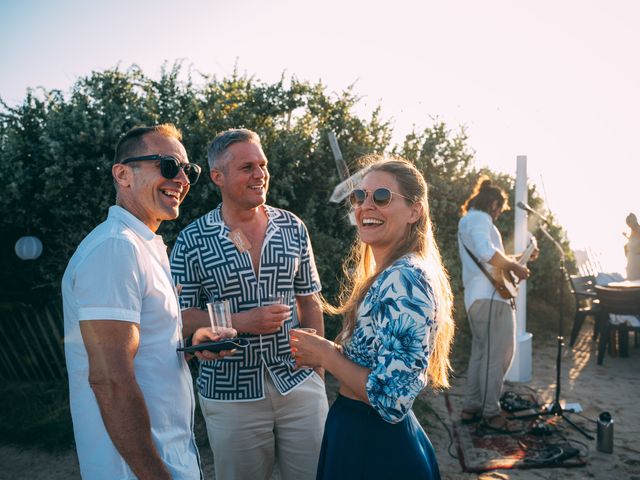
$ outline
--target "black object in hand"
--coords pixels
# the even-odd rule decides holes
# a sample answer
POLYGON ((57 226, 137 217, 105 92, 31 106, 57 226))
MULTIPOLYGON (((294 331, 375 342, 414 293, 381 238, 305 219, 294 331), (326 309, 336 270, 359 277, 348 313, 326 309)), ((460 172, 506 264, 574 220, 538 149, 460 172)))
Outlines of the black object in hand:
POLYGON ((199 344, 177 348, 177 350, 189 353, 200 351, 220 352, 226 350, 232 350, 246 347, 250 342, 244 338, 235 338, 229 338, 216 341, 204 342, 199 344))

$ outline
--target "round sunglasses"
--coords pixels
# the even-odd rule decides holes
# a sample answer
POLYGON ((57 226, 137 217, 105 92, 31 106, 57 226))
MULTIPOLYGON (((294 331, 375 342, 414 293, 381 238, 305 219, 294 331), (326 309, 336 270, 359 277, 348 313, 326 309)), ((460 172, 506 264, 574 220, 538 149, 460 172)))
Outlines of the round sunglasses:
POLYGON ((189 184, 192 185, 196 183, 199 177, 201 170, 200 166, 194 163, 180 163, 179 160, 172 156, 166 156, 156 154, 152 155, 149 155, 127 158, 118 163, 125 164, 138 161, 160 161, 160 173, 164 178, 173 179, 178 175, 181 169, 184 171, 189 181, 189 184))
POLYGON ((349 201, 354 208, 362 206, 369 194, 371 194, 373 202, 377 207, 383 208, 389 205, 394 195, 399 196, 411 202, 413 201, 400 193, 390 191, 388 188, 380 187, 371 192, 363 189, 354 189, 349 196, 349 201))

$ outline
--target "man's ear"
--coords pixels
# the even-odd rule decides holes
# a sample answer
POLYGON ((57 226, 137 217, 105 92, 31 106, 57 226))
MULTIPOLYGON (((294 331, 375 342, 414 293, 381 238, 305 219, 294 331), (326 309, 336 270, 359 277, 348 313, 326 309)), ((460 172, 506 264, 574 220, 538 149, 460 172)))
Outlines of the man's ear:
POLYGON ((216 168, 210 170, 210 177, 213 182, 216 186, 221 187, 224 183, 224 175, 222 171, 216 168))
POLYGON ((125 165, 117 163, 112 166, 112 175, 115 182, 117 183, 119 187, 130 187, 132 180, 132 173, 131 169, 125 165))

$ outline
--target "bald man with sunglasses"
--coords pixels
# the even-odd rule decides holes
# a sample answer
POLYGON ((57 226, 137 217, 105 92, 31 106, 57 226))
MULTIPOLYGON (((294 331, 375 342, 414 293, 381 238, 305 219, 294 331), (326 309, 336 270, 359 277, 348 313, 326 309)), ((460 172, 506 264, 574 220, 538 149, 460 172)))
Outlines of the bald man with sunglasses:
MULTIPOLYGON (((182 345, 182 322, 177 292, 172 279, 165 244, 156 232, 162 221, 178 218, 180 205, 199 176, 200 166, 189 163, 179 130, 166 124, 149 127, 137 127, 126 133, 118 142, 112 172, 116 193, 116 204, 109 209, 108 218, 83 240, 69 262, 62 281, 65 328, 65 351, 69 382, 71 411, 81 474, 86 479, 201 479, 199 460, 193 434, 194 399, 191 375, 183 354, 175 350, 182 345)), ((202 327, 194 333, 193 342, 220 338, 202 327)), ((219 355, 209 354, 209 358, 218 358, 230 352, 224 352, 219 355)))

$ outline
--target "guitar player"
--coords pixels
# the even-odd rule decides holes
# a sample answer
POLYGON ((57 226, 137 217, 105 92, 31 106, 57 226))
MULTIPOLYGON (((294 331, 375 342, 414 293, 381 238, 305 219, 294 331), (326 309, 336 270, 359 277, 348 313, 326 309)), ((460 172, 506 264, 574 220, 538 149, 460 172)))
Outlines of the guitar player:
MULTIPOLYGON (((502 433, 515 433, 521 430, 520 423, 509 421, 500 414, 501 410, 499 401, 506 373, 512 361, 515 347, 515 314, 509 294, 500 287, 500 270, 510 272, 520 280, 528 278, 529 270, 524 263, 505 254, 501 235, 494 223, 503 211, 508 210, 508 195, 485 176, 481 176, 472 193, 461 207, 463 216, 459 222, 458 229, 459 252, 462 262, 465 307, 472 332, 472 343, 461 419, 465 423, 480 421, 486 429, 502 433)), ((532 259, 538 255, 537 247, 531 247, 532 259)))

